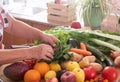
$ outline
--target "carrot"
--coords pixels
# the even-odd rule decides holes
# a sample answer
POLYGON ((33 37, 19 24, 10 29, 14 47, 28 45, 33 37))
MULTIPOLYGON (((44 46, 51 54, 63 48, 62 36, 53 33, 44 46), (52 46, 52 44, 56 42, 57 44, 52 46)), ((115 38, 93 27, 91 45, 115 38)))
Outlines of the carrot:
POLYGON ((98 82, 98 78, 97 75, 94 79, 94 82, 98 82))
POLYGON ((83 50, 87 50, 86 47, 86 46, 82 41, 80 44, 80 48, 83 50))
POLYGON ((109 82, 106 78, 103 82, 109 82))
POLYGON ((85 82, 91 82, 87 80, 86 80, 85 82))
POLYGON ((84 50, 75 48, 71 48, 70 51, 80 54, 84 55, 85 56, 89 56, 93 54, 89 51, 84 50))
POLYGON ((94 82, 94 79, 90 79, 90 82, 94 82))

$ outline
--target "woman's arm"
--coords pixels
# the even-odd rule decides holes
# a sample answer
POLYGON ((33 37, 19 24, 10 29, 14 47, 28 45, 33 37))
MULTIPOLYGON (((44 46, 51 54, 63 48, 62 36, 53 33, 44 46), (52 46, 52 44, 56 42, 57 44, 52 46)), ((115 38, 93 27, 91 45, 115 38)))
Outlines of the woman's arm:
POLYGON ((14 49, 6 49, 0 50, 0 65, 14 62, 19 61, 21 61, 27 59, 36 59, 41 60, 39 59, 50 60, 52 58, 53 58, 54 51, 53 50, 51 46, 50 45, 42 44, 41 45, 35 46, 28 48, 14 49))
POLYGON ((0 50, 0 65, 9 63, 19 61, 26 59, 30 59, 31 58, 30 55, 31 57, 30 53, 28 56, 28 50, 26 49, 12 49, 14 50, 8 49, 3 49, 5 50, 0 50))
POLYGON ((27 39, 31 39, 36 40, 34 39, 40 40, 46 43, 48 43, 53 46, 57 45, 54 43, 58 40, 55 36, 49 35, 45 33, 39 29, 33 27, 21 21, 17 20, 10 15, 7 16, 9 23, 9 27, 4 29, 6 30, 5 31, 13 35, 20 36, 18 37, 23 37, 27 39))
POLYGON ((36 28, 34 28, 31 26, 21 21, 17 20, 9 14, 7 17, 9 22, 9 27, 4 29, 6 30, 5 31, 13 35, 26 38, 29 39, 41 39, 42 35, 43 35, 43 31, 40 30, 36 28))

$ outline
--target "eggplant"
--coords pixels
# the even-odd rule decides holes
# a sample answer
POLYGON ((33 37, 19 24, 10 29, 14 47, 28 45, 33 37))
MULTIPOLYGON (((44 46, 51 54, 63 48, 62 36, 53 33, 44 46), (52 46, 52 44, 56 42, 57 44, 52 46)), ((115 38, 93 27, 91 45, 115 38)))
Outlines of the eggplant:
POLYGON ((70 38, 67 42, 67 44, 71 45, 71 47, 75 48, 79 48, 79 44, 78 44, 77 40, 76 40, 72 38, 70 38))

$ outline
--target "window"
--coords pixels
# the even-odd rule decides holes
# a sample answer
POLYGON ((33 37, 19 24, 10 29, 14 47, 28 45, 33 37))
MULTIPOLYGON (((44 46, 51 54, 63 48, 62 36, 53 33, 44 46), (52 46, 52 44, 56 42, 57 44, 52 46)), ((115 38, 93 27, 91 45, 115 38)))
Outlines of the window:
POLYGON ((37 6, 41 8, 46 8, 46 3, 50 2, 51 1, 55 1, 53 0, 25 0, 28 2, 27 5, 37 6))
POLYGON ((53 0, 4 0, 4 4, 3 2, 4 5, 8 5, 16 7, 20 6, 18 7, 23 6, 34 6, 37 7, 35 6, 42 8, 46 8, 48 6, 45 4, 51 1, 55 1, 53 0))

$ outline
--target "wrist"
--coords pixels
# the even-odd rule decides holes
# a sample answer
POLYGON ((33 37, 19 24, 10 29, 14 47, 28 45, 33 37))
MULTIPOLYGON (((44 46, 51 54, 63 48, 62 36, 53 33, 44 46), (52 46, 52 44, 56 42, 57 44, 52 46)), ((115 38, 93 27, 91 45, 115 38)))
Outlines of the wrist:
POLYGON ((38 39, 42 41, 44 41, 44 36, 45 38, 46 33, 42 32, 39 34, 39 38, 38 39))
POLYGON ((40 46, 38 50, 37 47, 38 46, 33 46, 29 48, 28 47, 29 59, 38 59, 40 54, 41 48, 40 46))
POLYGON ((32 53, 33 55, 31 48, 28 48, 24 51, 26 51, 26 59, 32 59, 33 57, 32 53))

